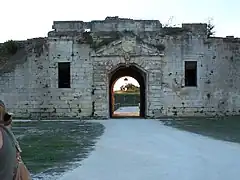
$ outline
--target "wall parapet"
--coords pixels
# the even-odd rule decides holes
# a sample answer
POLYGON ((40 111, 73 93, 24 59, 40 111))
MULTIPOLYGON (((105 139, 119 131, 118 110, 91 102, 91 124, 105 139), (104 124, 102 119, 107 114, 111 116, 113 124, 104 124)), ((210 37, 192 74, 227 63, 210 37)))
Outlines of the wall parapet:
POLYGON ((120 18, 117 16, 113 17, 107 17, 103 20, 93 20, 89 22, 79 21, 54 21, 52 26, 53 30, 53 31, 49 32, 49 36, 53 36, 58 35, 62 33, 71 36, 75 34, 84 32, 87 30, 94 33, 101 32, 114 32, 133 31, 133 32, 138 34, 144 32, 162 32, 169 31, 173 32, 177 31, 178 33, 186 30, 193 33, 193 34, 206 35, 207 31, 207 24, 203 23, 184 23, 183 22, 182 27, 163 27, 159 20, 144 20, 125 18, 120 18))

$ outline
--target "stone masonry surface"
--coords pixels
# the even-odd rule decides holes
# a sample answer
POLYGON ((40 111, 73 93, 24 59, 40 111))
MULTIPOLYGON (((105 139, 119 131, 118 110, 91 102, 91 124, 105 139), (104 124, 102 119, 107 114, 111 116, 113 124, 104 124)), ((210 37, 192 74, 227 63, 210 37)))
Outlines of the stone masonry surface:
POLYGON ((240 115, 240 39, 232 37, 221 38, 217 37, 207 37, 207 24, 182 24, 182 27, 163 27, 159 21, 153 20, 137 20, 115 17, 108 17, 104 20, 87 22, 79 21, 56 21, 53 25, 53 31, 48 32, 48 37, 25 40, 17 43, 21 46, 15 54, 4 59, 0 53, 0 98, 6 103, 8 110, 20 118, 91 118, 109 118, 109 76, 117 67, 133 65, 146 75, 146 117, 157 118, 164 116, 204 116, 227 115, 240 115), (58 88, 58 62, 71 62, 71 88, 58 88), (186 87, 184 83, 185 71, 184 61, 197 61, 197 87, 186 87))

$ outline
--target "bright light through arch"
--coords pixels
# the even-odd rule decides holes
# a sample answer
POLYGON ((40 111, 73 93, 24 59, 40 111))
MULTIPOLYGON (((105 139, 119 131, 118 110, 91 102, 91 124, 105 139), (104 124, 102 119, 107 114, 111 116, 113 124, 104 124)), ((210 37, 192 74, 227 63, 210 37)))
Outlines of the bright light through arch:
POLYGON ((115 91, 117 91, 121 89, 119 88, 123 85, 129 84, 130 83, 138 87, 140 87, 140 86, 137 80, 129 76, 126 76, 122 77, 118 79, 117 80, 114 84, 113 89, 115 91))

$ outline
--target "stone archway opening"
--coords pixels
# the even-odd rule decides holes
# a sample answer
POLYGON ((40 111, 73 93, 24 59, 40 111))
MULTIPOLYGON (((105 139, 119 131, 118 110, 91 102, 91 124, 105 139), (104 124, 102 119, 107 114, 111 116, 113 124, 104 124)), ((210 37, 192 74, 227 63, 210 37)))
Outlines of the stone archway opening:
MULTIPOLYGON (((109 75, 109 107, 110 117, 113 118, 133 117, 138 117, 145 118, 146 110, 146 73, 134 65, 131 65, 127 67, 123 65, 121 66, 120 66, 111 73, 109 75), (116 110, 116 106, 114 92, 114 86, 117 80, 121 78, 122 77, 127 77, 125 76, 134 78, 138 83, 140 87, 139 88, 139 103, 138 105, 139 111, 136 115, 136 113, 115 113, 116 110)), ((118 109, 119 107, 119 106, 117 107, 118 109)))
POLYGON ((112 93, 113 98, 112 105, 114 110, 113 111, 113 117, 139 117, 140 115, 140 86, 137 80, 130 76, 123 76, 116 80, 113 84, 113 89, 112 93))

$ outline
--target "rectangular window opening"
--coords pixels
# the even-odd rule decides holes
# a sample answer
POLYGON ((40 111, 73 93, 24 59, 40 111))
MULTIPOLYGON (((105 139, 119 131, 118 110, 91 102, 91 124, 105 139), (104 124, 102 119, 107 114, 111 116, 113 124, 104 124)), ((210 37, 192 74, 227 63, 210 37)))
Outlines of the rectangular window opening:
POLYGON ((185 86, 188 87, 196 87, 197 85, 197 62, 195 61, 185 61, 185 86))
POLYGON ((70 66, 70 62, 62 62, 58 63, 58 87, 61 88, 70 88, 71 80, 70 66))

